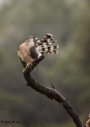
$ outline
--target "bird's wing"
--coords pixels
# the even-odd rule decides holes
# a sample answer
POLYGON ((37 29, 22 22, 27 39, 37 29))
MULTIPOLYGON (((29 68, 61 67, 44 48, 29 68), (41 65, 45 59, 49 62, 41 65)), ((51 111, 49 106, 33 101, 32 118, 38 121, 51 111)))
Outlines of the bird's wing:
POLYGON ((33 59, 38 58, 38 54, 35 47, 31 47, 30 50, 30 54, 33 59))
POLYGON ((26 67, 27 63, 23 62, 21 58, 19 57, 24 68, 26 67))

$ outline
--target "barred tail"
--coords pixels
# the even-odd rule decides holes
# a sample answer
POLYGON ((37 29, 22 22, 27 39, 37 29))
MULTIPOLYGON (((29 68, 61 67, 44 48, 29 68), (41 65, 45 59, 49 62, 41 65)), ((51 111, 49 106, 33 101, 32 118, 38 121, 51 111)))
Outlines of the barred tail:
POLYGON ((54 40, 53 35, 52 35, 48 33, 47 33, 45 37, 44 35, 44 37, 41 41, 37 38, 35 38, 36 42, 37 42, 35 46, 35 47, 43 45, 44 46, 45 45, 49 46, 47 45, 51 45, 51 44, 56 42, 56 40, 54 40))
POLYGON ((46 47, 42 46, 39 48, 39 51, 43 54, 58 54, 58 50, 57 50, 59 47, 59 45, 55 46, 50 46, 46 47))
POLYGON ((35 38, 36 42, 36 45, 35 46, 37 50, 39 53, 40 54, 58 54, 58 50, 57 50, 59 47, 59 45, 53 46, 49 46, 52 44, 56 42, 56 39, 55 41, 52 35, 47 33, 45 37, 44 35, 44 37, 41 41, 37 38, 35 38))

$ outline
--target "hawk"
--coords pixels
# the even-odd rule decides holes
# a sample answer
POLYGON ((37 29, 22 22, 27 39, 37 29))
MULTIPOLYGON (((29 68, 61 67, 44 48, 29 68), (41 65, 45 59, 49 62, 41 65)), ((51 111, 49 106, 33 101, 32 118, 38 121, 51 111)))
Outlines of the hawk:
POLYGON ((28 36, 27 40, 19 46, 18 53, 18 55, 21 61, 23 66, 24 66, 24 68, 23 72, 24 72, 26 68, 30 65, 32 65, 32 63, 35 59, 39 58, 42 54, 58 54, 58 50, 57 50, 59 47, 59 45, 51 46, 49 46, 57 41, 55 39, 54 41, 53 35, 48 33, 47 33, 42 40, 39 40, 39 38, 31 36, 28 36))

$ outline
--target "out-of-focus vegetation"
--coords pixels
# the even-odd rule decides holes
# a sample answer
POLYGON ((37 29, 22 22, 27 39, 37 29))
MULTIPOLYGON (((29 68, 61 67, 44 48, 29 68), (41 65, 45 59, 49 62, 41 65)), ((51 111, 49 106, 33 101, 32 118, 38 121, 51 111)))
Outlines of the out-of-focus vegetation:
POLYGON ((74 123, 70 117, 63 108, 63 107, 54 101, 50 100, 27 86, 22 73, 23 68, 18 57, 17 52, 19 45, 24 42, 28 35, 32 35, 40 38, 41 39, 47 32, 53 34, 57 42, 60 46, 59 53, 58 55, 47 55, 43 61, 38 66, 39 70, 34 69, 32 75, 36 80, 44 85, 51 87, 49 81, 52 81, 57 90, 62 93, 64 97, 68 98, 70 102, 75 109, 78 113, 83 123, 85 123, 87 117, 90 112, 90 5, 90 1, 88 0, 77 1, 63 0, 15 0, 7 5, 4 5, 0 12, 0 126, 5 127, 7 125, 1 123, 1 121, 12 121, 12 120, 16 121, 20 121, 20 124, 7 124, 8 127, 16 126, 19 127, 42 127, 40 126, 47 127, 75 127, 74 123))

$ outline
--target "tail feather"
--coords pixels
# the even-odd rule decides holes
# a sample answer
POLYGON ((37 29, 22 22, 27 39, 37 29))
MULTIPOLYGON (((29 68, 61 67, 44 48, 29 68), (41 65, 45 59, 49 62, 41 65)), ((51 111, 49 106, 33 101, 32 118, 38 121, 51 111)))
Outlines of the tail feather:
POLYGON ((58 50, 53 50, 53 51, 41 52, 43 54, 58 54, 58 50))
POLYGON ((42 46, 38 49, 41 51, 50 50, 50 51, 54 49, 58 49, 59 47, 59 45, 55 46, 42 46))
POLYGON ((59 47, 59 45, 53 46, 49 46, 52 44, 56 42, 56 40, 54 40, 53 35, 48 33, 47 33, 41 41, 37 38, 35 38, 36 42, 36 45, 35 46, 39 53, 42 54, 58 54, 58 50, 57 50, 59 47))

